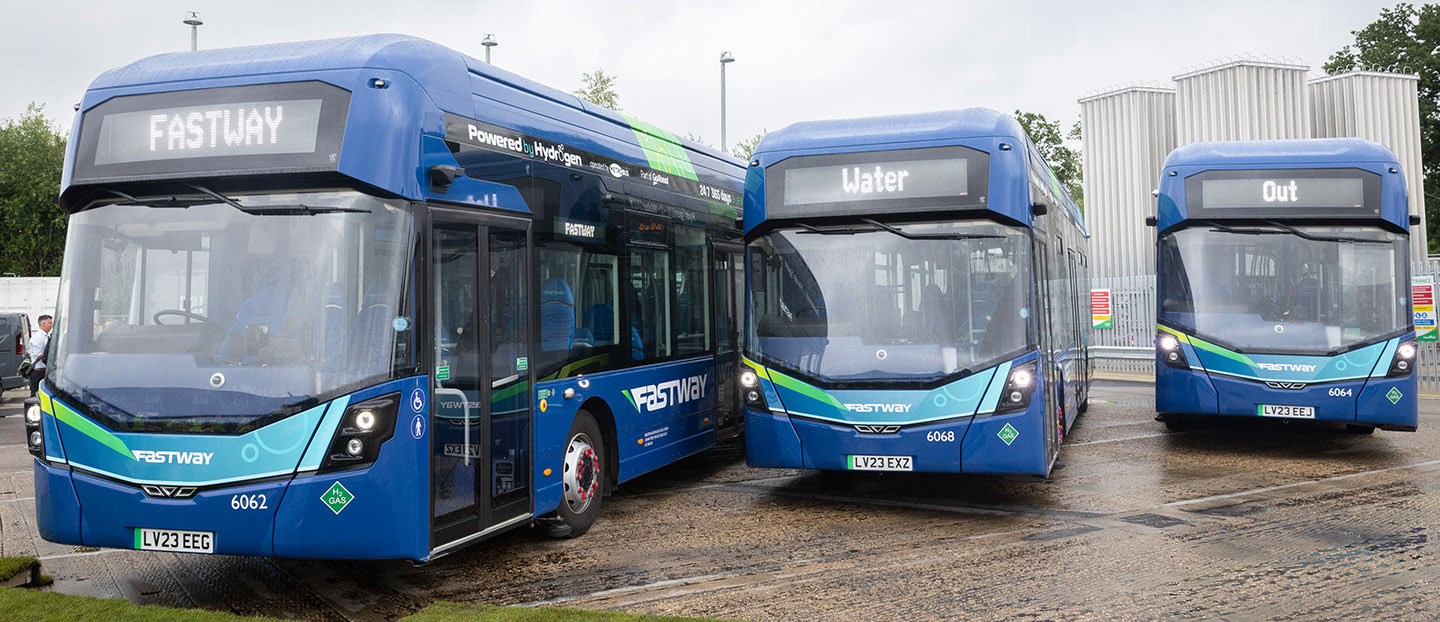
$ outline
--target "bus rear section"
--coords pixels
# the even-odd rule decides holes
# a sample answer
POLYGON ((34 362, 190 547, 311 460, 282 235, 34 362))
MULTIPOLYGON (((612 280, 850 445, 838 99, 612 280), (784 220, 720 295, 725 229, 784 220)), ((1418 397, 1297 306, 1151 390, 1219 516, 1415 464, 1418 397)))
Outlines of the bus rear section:
POLYGON ((1379 145, 1355 139, 1214 143, 1176 150, 1167 161, 1160 194, 1156 405, 1164 420, 1182 426, 1187 415, 1215 415, 1340 423, 1361 434, 1378 429, 1414 430, 1418 424, 1417 348, 1410 297, 1407 197, 1394 155, 1379 145))
POLYGON ((1038 188, 1042 176, 1029 174, 1040 161, 1013 120, 989 110, 966 111, 799 124, 770 135, 758 150, 747 193, 746 210, 747 314, 741 387, 746 416, 747 461, 751 466, 835 470, 1047 475, 1060 442, 1083 401, 1088 374, 1079 342, 1078 314, 1081 276, 1070 257, 1083 257, 1083 230, 1060 196, 1038 188), (1056 210, 1031 209, 1032 197, 1056 210))

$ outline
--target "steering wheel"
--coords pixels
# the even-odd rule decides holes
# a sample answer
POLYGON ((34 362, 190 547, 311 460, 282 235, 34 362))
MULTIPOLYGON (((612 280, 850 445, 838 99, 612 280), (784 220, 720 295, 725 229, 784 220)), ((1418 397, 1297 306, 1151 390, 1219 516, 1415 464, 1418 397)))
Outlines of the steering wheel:
POLYGON ((165 325, 160 321, 160 317, 168 315, 176 315, 200 321, 204 323, 212 325, 218 329, 221 328, 218 324, 206 317, 192 312, 180 309, 159 310, 153 314, 152 318, 156 325, 165 325))

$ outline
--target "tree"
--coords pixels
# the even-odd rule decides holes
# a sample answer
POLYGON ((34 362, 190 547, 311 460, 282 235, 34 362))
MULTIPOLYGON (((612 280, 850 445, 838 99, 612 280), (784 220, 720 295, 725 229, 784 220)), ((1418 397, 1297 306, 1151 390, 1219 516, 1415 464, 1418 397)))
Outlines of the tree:
MULTIPOLYGON (((1423 175, 1430 180, 1440 180, 1440 104, 1440 5, 1426 4, 1417 9, 1409 3, 1401 3, 1390 9, 1381 9, 1379 19, 1359 30, 1352 31, 1356 41, 1333 54, 1322 69, 1332 75, 1360 70, 1418 74, 1419 113, 1421 128, 1421 157, 1423 175)), ((1440 199, 1432 189, 1423 197, 1428 222, 1440 223, 1440 199)), ((1430 253, 1440 252, 1440 227, 1431 225, 1427 243, 1430 253)))
POLYGON ((731 147, 730 154, 737 158, 748 162, 753 155, 760 142, 768 132, 768 130, 763 130, 751 138, 739 141, 731 147))
POLYGON ((1037 149, 1048 164, 1061 184, 1083 211, 1083 163, 1080 149, 1071 147, 1066 144, 1066 138, 1077 141, 1080 139, 1080 128, 1077 121, 1068 134, 1064 134, 1058 121, 1052 122, 1041 114, 1024 112, 1016 110, 1014 116, 1034 143, 1037 149))
POLYGON ((0 121, 0 272, 10 272, 26 276, 54 276, 59 274, 63 253, 67 218, 57 205, 65 150, 65 134, 43 115, 43 106, 32 103, 21 116, 0 121))
POLYGON ((615 77, 608 74, 601 68, 592 73, 583 74, 581 88, 574 91, 574 95, 584 100, 617 112, 621 110, 618 100, 618 95, 615 89, 615 77))

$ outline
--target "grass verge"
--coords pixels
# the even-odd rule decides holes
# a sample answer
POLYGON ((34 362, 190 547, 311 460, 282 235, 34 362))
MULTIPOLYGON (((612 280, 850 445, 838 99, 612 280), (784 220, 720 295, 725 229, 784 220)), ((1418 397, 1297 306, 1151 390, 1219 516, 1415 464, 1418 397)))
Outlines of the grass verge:
POLYGON ((6 581, 10 579, 20 572, 26 570, 32 565, 36 563, 36 558, 27 556, 25 557, 0 557, 0 582, 6 581))
MULTIPOLYGON (((0 588, 0 611, 4 619, 61 622, 103 620, 109 622, 250 622, 275 620, 271 618, 237 616, 231 613, 137 605, 123 599, 102 599, 21 588, 0 588)), ((449 622, 461 620, 487 622, 719 622, 712 619, 689 618, 613 612, 603 612, 546 607, 536 608, 523 608, 454 603, 436 603, 402 620, 406 622, 449 622)), ((10 578, 36 562, 34 557, 0 557, 0 581, 10 578)))

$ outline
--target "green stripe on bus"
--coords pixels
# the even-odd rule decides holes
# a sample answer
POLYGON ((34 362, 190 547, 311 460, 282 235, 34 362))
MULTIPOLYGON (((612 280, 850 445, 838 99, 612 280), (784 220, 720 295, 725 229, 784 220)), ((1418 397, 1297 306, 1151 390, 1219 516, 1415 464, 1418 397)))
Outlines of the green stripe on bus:
POLYGON ((80 415, 58 401, 52 401, 56 419, 62 422, 131 460, 137 460, 122 440, 103 428, 80 415))
POLYGON ((684 147, 679 144, 678 138, 662 129, 631 117, 622 115, 628 121, 651 168, 692 180, 698 181, 698 177, 684 147))
POLYGON ((562 367, 558 374, 558 378, 568 378, 574 371, 593 364, 609 364, 609 354, 602 354, 580 360, 562 367))
POLYGON ((1174 335, 1183 342, 1189 344, 1193 347, 1236 361, 1251 367, 1258 367, 1250 357, 1232 351, 1194 336, 1184 334, 1166 326, 1157 324, 1157 328, 1162 331, 1174 335))
POLYGON ((843 412, 848 410, 840 401, 824 391, 771 369, 769 374, 773 383, 815 400, 832 406, 843 412))
POLYGON ((511 386, 492 393, 491 403, 506 399, 527 391, 530 383, 522 381, 511 386))
POLYGON ((142 533, 140 528, 133 528, 134 538, 134 548, 137 550, 141 549, 142 541, 142 533))

